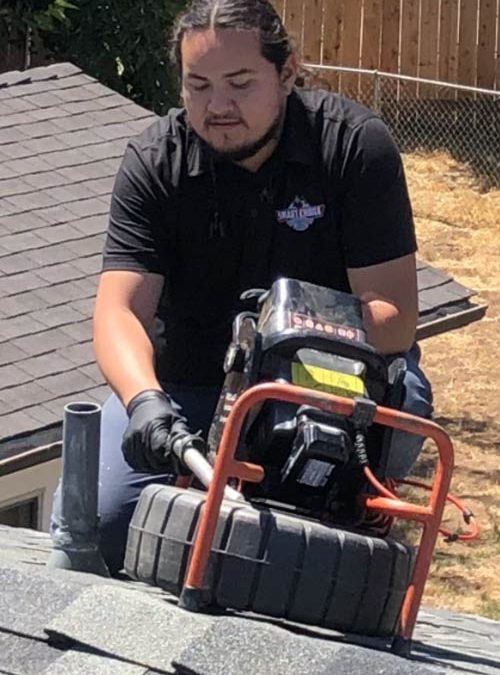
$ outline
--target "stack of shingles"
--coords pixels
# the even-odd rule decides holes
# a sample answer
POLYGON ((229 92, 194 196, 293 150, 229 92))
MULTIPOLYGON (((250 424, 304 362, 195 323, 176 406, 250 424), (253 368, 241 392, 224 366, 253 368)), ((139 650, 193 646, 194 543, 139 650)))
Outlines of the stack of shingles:
POLYGON ((91 329, 90 322, 113 178, 128 139, 153 122, 154 115, 99 83, 71 64, 56 65, 0 75, 0 450, 3 442, 60 422, 64 404, 70 400, 84 399, 101 402, 105 395, 102 379, 95 365, 90 341, 91 329))

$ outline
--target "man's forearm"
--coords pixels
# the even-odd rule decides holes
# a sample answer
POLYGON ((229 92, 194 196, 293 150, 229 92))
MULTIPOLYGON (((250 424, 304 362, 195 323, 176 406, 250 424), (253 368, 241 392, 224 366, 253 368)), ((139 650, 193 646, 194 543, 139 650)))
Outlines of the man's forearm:
POLYGON ((106 380, 121 400, 125 406, 138 393, 146 389, 161 389, 155 373, 153 347, 145 329, 137 318, 129 309, 111 309, 107 307, 105 311, 96 311, 94 318, 94 350, 98 364, 106 380))

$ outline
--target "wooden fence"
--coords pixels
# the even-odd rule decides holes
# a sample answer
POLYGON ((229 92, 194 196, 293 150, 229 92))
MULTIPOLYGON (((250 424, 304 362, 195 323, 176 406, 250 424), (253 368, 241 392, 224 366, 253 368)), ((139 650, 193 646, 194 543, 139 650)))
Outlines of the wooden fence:
POLYGON ((273 4, 282 16, 289 31, 296 39, 304 62, 371 69, 491 89, 500 89, 500 0, 273 0, 273 4))

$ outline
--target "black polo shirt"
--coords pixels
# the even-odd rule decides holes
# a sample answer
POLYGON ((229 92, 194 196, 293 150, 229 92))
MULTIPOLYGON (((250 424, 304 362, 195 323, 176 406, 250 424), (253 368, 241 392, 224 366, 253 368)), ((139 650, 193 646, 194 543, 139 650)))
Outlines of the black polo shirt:
POLYGON ((158 378, 164 382, 208 385, 221 383, 223 355, 230 339, 232 319, 240 309, 239 294, 247 288, 268 288, 278 276, 292 277, 349 292, 346 269, 369 266, 413 253, 416 247, 412 215, 400 155, 386 127, 372 111, 327 91, 295 91, 289 96, 283 133, 276 151, 256 174, 230 163, 217 161, 187 125, 184 110, 174 109, 129 143, 113 189, 109 227, 104 254, 103 270, 130 270, 159 273, 166 278, 158 313, 155 350, 158 378))

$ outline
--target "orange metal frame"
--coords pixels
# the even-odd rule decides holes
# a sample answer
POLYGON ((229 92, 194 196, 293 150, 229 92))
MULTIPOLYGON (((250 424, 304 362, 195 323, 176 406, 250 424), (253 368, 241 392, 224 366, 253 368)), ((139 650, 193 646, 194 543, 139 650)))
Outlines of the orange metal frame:
MULTIPOLYGON (((198 527, 184 584, 183 591, 202 590, 205 574, 220 511, 224 491, 228 478, 238 478, 243 481, 260 482, 265 475, 262 466, 235 460, 234 456, 243 423, 248 412, 256 405, 271 399, 316 407, 328 412, 349 416, 353 413, 355 404, 353 400, 288 384, 274 383, 263 383, 248 389, 235 402, 226 422, 215 462, 213 479, 210 485, 198 527)), ((439 454, 434 481, 428 505, 424 506, 382 496, 364 496, 365 507, 396 517, 421 523, 423 528, 411 580, 406 592, 402 608, 397 637, 404 643, 410 642, 427 578, 450 483, 454 458, 454 452, 450 439, 444 430, 433 422, 392 409, 377 406, 373 422, 430 438, 436 443, 439 454)))

